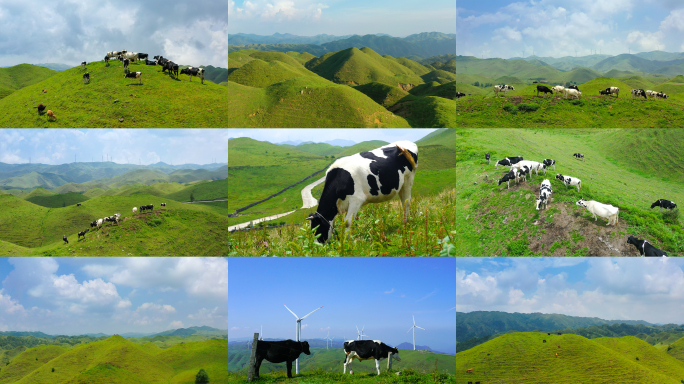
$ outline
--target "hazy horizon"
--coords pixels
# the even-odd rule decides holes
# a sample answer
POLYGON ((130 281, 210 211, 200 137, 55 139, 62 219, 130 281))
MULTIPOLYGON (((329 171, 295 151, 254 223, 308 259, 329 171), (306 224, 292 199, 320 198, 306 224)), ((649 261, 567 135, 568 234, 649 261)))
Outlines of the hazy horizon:
POLYGON ((373 140, 381 140, 389 143, 402 140, 417 141, 432 132, 438 130, 433 128, 419 129, 364 129, 343 129, 279 129, 275 130, 271 129, 228 129, 228 136, 232 139, 237 138, 246 137, 261 141, 267 141, 271 143, 280 143, 288 141, 310 141, 317 143, 339 139, 344 140, 351 140, 357 143, 373 140))

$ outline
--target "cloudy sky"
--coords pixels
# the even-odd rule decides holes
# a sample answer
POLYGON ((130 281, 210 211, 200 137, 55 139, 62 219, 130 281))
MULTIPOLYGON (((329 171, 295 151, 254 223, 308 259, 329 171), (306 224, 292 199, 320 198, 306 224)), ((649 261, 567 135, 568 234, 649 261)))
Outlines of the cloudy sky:
POLYGON ((596 317, 608 320, 644 320, 651 323, 669 323, 684 324, 684 260, 677 258, 457 258, 456 278, 457 312, 494 311, 528 313, 552 313, 583 317, 596 317))
POLYGON ((684 50, 684 2, 677 0, 535 0, 522 1, 501 0, 457 0, 457 54, 466 56, 508 58, 513 57, 530 56, 533 50, 535 55, 557 57, 574 56, 577 49, 577 56, 589 55, 595 52, 613 55, 661 50, 671 52, 680 52, 684 50))
POLYGON ((455 33, 455 9, 454 0, 432 0, 424 2, 413 0, 233 0, 228 0, 229 33, 249 33, 261 35, 270 35, 276 33, 287 33, 304 36, 312 36, 320 34, 341 35, 385 33, 397 37, 405 37, 414 33, 430 32, 455 33))
POLYGON ((426 330, 416 330, 416 345, 428 345, 436 351, 455 353, 455 262, 454 258, 229 258, 229 309, 230 317, 229 340, 250 337, 263 326, 264 338, 295 339, 296 318, 282 304, 301 317, 322 306, 322 308, 302 321, 302 339, 325 338, 328 333, 337 340, 357 338, 356 327, 364 329, 365 339, 381 340, 390 345, 397 345, 403 342, 412 342, 412 333, 406 333, 413 325, 412 315, 415 315, 416 324, 426 330), (252 281, 255 274, 268 283, 254 286, 252 281))
POLYGON ((29 163, 38 163, 54 165, 74 162, 75 154, 77 162, 107 161, 107 156, 115 163, 128 163, 148 165, 161 161, 171 165, 227 163, 227 152, 228 130, 224 129, 0 129, 0 163, 18 164, 29 163))
POLYGON ((0 258, 0 331, 41 331, 48 334, 75 335, 100 332, 108 334, 134 332, 148 333, 193 326, 209 326, 220 329, 227 329, 228 261, 222 258, 150 258, 142 257, 114 258, 0 258))
POLYGON ((61 63, 75 66, 84 60, 88 62, 102 60, 107 52, 126 49, 131 52, 149 53, 149 57, 160 54, 180 64, 197 66, 210 65, 227 68, 227 10, 225 1, 207 0, 183 1, 163 0, 0 0, 0 66, 10 66, 23 63, 61 63))
POLYGON ((437 129, 228 129, 228 138, 248 137, 260 141, 267 141, 273 143, 279 143, 289 141, 312 141, 317 143, 329 141, 337 139, 350 140, 357 143, 365 141, 376 140, 380 140, 388 142, 393 142, 403 140, 416 141, 437 129))

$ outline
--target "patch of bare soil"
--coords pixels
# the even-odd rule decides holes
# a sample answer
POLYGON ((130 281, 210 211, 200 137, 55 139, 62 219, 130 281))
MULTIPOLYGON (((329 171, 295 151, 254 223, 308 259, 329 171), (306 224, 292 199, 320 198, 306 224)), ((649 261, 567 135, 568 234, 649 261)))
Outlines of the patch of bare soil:
POLYGON ((412 84, 408 84, 398 83, 398 87, 407 92, 412 89, 412 88, 416 86, 412 84))
POLYGON ((411 116, 411 114, 408 110, 408 104, 412 103, 412 101, 408 101, 404 102, 401 102, 394 105, 388 109, 388 110, 396 115, 400 116, 405 118, 411 116))

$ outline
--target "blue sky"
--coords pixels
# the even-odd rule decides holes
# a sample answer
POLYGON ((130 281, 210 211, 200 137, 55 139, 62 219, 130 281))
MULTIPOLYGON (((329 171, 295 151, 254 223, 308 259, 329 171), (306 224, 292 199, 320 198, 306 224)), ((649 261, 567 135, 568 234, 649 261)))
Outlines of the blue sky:
POLYGON ((295 141, 299 140, 303 141, 324 142, 339 139, 355 141, 357 143, 372 140, 382 140, 390 143, 402 140, 416 141, 437 129, 228 129, 228 137, 234 138, 243 137, 247 137, 261 141, 268 141, 272 143, 279 143, 289 141, 295 141))
POLYGON ((141 257, 73 258, 0 258, 0 331, 41 331, 48 334, 75 335, 89 333, 159 332, 172 329, 206 325, 220 329, 227 329, 227 260, 223 258, 153 258, 141 257))
POLYGON ((86 162, 107 160, 107 156, 115 163, 129 163, 148 165, 162 161, 168 164, 198 164, 227 163, 227 150, 228 130, 224 129, 0 129, 0 163, 19 164, 30 162, 54 165, 74 162, 74 154, 77 162, 86 162))
POLYGON ((677 0, 651 0, 647 1, 627 0, 534 0, 522 1, 500 0, 489 1, 469 0, 459 0, 457 4, 457 55, 506 58, 532 55, 553 57, 574 56, 576 49, 578 57, 594 53, 613 54, 648 52, 658 50, 673 52, 684 52, 684 2, 677 0))
POLYGON ((584 317, 596 317, 608 320, 644 320, 651 323, 669 323, 684 324, 684 260, 677 258, 589 258, 457 258, 456 278, 457 312, 494 311, 529 313, 553 313, 584 317))
POLYGON ((261 35, 270 35, 274 33, 288 33, 304 36, 312 36, 320 34, 341 35, 385 33, 397 37, 405 37, 414 33, 430 32, 455 33, 455 7, 454 0, 434 0, 426 1, 404 0, 228 0, 228 33, 251 33, 261 35))
POLYGON ((416 324, 426 330, 416 330, 416 345, 428 345, 434 350, 455 353, 455 258, 229 258, 229 339, 251 337, 263 325, 264 338, 295 339, 296 318, 282 305, 284 304, 301 318, 320 306, 324 307, 302 321, 302 339, 325 338, 328 333, 337 340, 357 338, 356 326, 365 328, 366 339, 378 339, 390 345, 397 345, 403 342, 412 342, 412 334, 407 332, 413 325, 412 314, 416 319, 416 324))

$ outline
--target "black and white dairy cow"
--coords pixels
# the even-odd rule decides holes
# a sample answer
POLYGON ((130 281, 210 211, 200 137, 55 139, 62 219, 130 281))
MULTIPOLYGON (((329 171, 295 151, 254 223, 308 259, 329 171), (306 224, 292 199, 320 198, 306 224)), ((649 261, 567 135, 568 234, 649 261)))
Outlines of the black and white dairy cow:
POLYGON ((566 187, 572 186, 576 186, 577 188, 578 193, 581 187, 581 180, 577 178, 569 176, 565 176, 561 174, 557 174, 555 178, 559 180, 562 182, 566 185, 566 187))
POLYGON ((90 75, 88 71, 87 73, 84 73, 82 77, 83 77, 84 84, 89 83, 90 79, 90 75))
POLYGON ((572 155, 578 159, 584 159, 584 155, 580 153, 575 153, 572 155))
POLYGON ((536 201, 536 210, 539 210, 540 206, 542 205, 546 208, 552 194, 552 189, 550 181, 546 178, 541 184, 539 197, 536 201))
POLYGON ((370 203, 377 203, 390 200, 397 196, 401 199, 405 223, 407 221, 411 192, 418 160, 418 148, 415 143, 407 141, 399 141, 367 152, 363 152, 338 159, 330 167, 326 173, 325 183, 316 212, 308 215, 307 220, 311 220, 311 228, 316 228, 319 243, 325 243, 332 234, 332 221, 338 213, 346 212, 345 221, 348 229, 351 225, 353 218, 363 205, 370 203))
POLYGON ((467 95, 464 93, 460 92, 456 92, 456 99, 458 99, 462 97, 464 97, 467 95))
POLYGON ((667 256, 666 252, 663 251, 653 246, 645 240, 640 240, 633 236, 628 236, 628 244, 633 244, 639 251, 641 256, 667 256))
POLYGON ((489 152, 488 151, 485 155, 486 161, 487 159, 487 164, 491 163, 490 162, 490 159, 491 157, 489 152))
POLYGON ((646 91, 643 89, 633 89, 631 92, 631 97, 633 98, 637 97, 642 96, 646 99, 647 98, 646 91))
POLYGON ((495 168, 499 166, 500 165, 507 166, 511 166, 523 160, 523 156, 520 156, 516 157, 507 157, 504 159, 499 161, 495 164, 495 168))
POLYGON ((347 365, 351 364, 355 358, 361 361, 372 359, 375 359, 377 374, 380 375, 379 363, 380 361, 389 357, 393 358, 398 361, 401 361, 398 355, 399 352, 397 348, 393 348, 378 340, 356 340, 354 341, 345 341, 344 345, 344 349, 346 356, 344 366, 343 374, 346 374, 347 365))
POLYGON ((515 90, 513 86, 505 85, 495 85, 494 88, 495 96, 498 96, 499 92, 503 92, 505 96, 506 94, 509 90, 515 90))
POLYGON ((290 339, 282 341, 268 341, 258 340, 257 345, 254 377, 259 378, 259 369, 261 364, 264 359, 272 363, 279 363, 286 362, 287 372, 287 377, 292 379, 292 362, 294 361, 303 353, 310 355, 309 345, 307 341, 299 342, 290 339))
POLYGON ((137 79, 139 82, 140 85, 141 83, 141 72, 131 72, 124 75, 124 78, 130 78, 131 80, 131 85, 133 80, 133 79, 137 79))
POLYGON ((655 207, 660 207, 661 212, 663 208, 672 210, 676 208, 677 204, 671 201, 663 199, 659 199, 651 205, 651 209, 655 207))
POLYGON ((188 74, 190 78, 190 82, 192 80, 192 76, 195 76, 200 78, 203 85, 204 77, 204 68, 199 68, 189 67, 187 68, 181 69, 180 74, 188 74))
POLYGON ((551 159, 544 159, 543 162, 545 175, 546 173, 546 168, 553 166, 554 171, 555 169, 555 160, 551 159))
POLYGON ((506 182, 508 187, 507 189, 511 188, 510 187, 510 181, 512 180, 516 180, 517 182, 519 171, 516 169, 512 169, 498 181, 498 185, 500 185, 504 182, 506 182))

